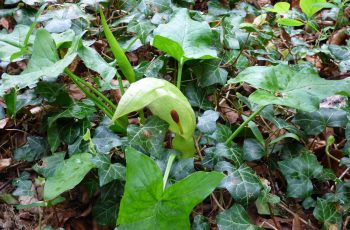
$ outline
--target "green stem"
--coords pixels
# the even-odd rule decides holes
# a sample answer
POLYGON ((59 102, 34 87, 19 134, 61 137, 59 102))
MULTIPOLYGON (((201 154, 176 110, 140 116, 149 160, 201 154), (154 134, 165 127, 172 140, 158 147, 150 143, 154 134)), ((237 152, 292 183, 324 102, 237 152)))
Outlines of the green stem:
POLYGON ((118 73, 118 70, 116 73, 118 81, 119 88, 122 96, 123 96, 125 92, 123 84, 121 75, 118 73))
POLYGON ((176 157, 176 154, 172 153, 174 154, 172 154, 169 156, 166 168, 163 179, 163 190, 165 190, 165 189, 167 182, 170 172, 172 165, 176 157))
MULTIPOLYGON (((84 87, 78 79, 80 79, 79 78, 66 68, 65 71, 65 72, 71 79, 84 93, 87 97, 93 101, 96 106, 100 109, 111 119, 112 119, 113 115, 113 111, 106 105, 97 97, 84 87)), ((126 128, 126 125, 122 124, 120 121, 116 120, 115 123, 123 130, 127 129, 126 128)))
POLYGON ((182 71, 184 63, 182 59, 181 60, 178 64, 177 79, 177 88, 180 89, 181 85, 182 71))
POLYGON ((113 110, 116 110, 117 106, 112 102, 105 96, 100 92, 97 90, 91 85, 80 78, 81 77, 76 76, 76 79, 81 83, 91 90, 94 93, 102 99, 103 99, 105 103, 106 103, 110 106, 111 106, 113 110))
POLYGON ((249 116, 235 131, 226 141, 225 144, 229 144, 244 128, 247 124, 257 116, 266 106, 263 106, 261 107, 256 111, 249 116))

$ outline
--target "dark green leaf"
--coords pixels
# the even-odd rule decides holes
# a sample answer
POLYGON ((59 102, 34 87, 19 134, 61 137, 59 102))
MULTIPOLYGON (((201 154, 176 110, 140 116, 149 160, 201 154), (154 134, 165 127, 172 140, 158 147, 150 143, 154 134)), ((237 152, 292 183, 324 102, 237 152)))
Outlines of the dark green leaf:
POLYGON ((221 62, 218 60, 207 60, 202 62, 201 62, 193 68, 194 73, 198 79, 199 83, 200 86, 205 87, 215 84, 218 84, 223 85, 226 83, 227 79, 228 73, 225 69, 219 67, 221 62))
POLYGON ((127 129, 127 133, 129 142, 131 146, 142 151, 146 153, 152 154, 155 156, 159 156, 164 150, 164 138, 169 126, 166 122, 155 116, 153 116, 148 119, 143 126, 129 125, 127 129))
POLYGON ((313 188, 311 180, 313 178, 317 178, 322 174, 323 168, 318 161, 315 155, 310 153, 304 152, 300 156, 282 161, 278 162, 279 167, 282 173, 286 179, 288 184, 287 192, 289 197, 298 198, 306 198, 310 196, 313 192, 313 188))
POLYGON ((220 187, 226 188, 234 199, 237 202, 247 207, 251 200, 252 201, 256 200, 262 190, 262 186, 259 178, 251 168, 244 164, 238 167, 233 166, 227 162, 222 161, 217 164, 215 168, 218 171, 225 172, 228 174, 221 183, 220 187))
POLYGON ((114 180, 124 180, 125 178, 125 168, 122 164, 116 163, 112 164, 107 154, 97 154, 96 156, 91 159, 91 160, 95 165, 98 169, 99 179, 100 185, 101 187, 109 183, 114 180))
POLYGON ((197 127, 201 132, 206 133, 213 133, 216 129, 216 121, 219 117, 219 113, 215 111, 211 110, 208 110, 204 112, 203 115, 198 117, 198 120, 197 127))
POLYGON ((329 229, 330 224, 335 224, 337 225, 339 229, 341 229, 342 221, 342 217, 340 213, 337 210, 336 204, 332 203, 320 198, 318 198, 316 204, 316 206, 313 212, 313 214, 317 220, 318 220, 324 224, 325 229, 329 229))
POLYGON ((191 230, 208 230, 210 229, 209 225, 206 221, 204 216, 200 215, 196 215, 194 218, 193 223, 191 227, 191 230))
POLYGON ((263 146, 255 139, 254 139, 249 138, 244 140, 243 149, 243 156, 246 161, 252 161, 261 159, 265 154, 265 150, 263 146))
POLYGON ((46 178, 47 178, 54 175, 55 172, 57 167, 60 163, 64 161, 65 155, 64 151, 59 153, 56 153, 51 156, 47 157, 45 157, 38 163, 33 166, 33 170, 40 174, 46 178))
POLYGON ((219 143, 223 143, 231 136, 232 132, 232 130, 227 126, 221 124, 217 124, 217 126, 215 132, 210 136, 213 138, 219 143))
POLYGON ((240 166, 243 162, 243 153, 241 149, 237 146, 229 147, 227 146, 223 143, 218 143, 215 147, 207 148, 205 151, 205 156, 202 162, 203 166, 212 169, 219 161, 226 160, 231 160, 234 162, 235 166, 240 166))
POLYGON ((12 194, 15 196, 33 196, 32 183, 31 179, 30 181, 29 178, 30 174, 28 172, 24 171, 25 172, 22 172, 19 178, 14 179, 13 184, 16 188, 14 192, 12 194))
POLYGON ((212 105, 210 103, 207 98, 208 95, 206 91, 198 87, 193 86, 195 85, 189 84, 185 89, 185 94, 191 105, 191 106, 201 108, 199 109, 205 110, 212 109, 212 105))
POLYGON ((151 22, 145 19, 137 19, 135 18, 129 23, 127 28, 128 32, 136 33, 139 38, 144 45, 146 43, 146 39, 151 32, 156 28, 151 22))
POLYGON ((16 103, 17 93, 15 89, 12 89, 8 94, 4 95, 4 97, 6 105, 6 111, 8 115, 8 116, 13 117, 15 118, 16 114, 16 103))
POLYGON ((57 125, 57 123, 54 123, 48 128, 47 133, 47 140, 51 148, 51 152, 55 152, 59 146, 61 142, 60 139, 59 133, 57 125))
POLYGON ((247 212, 244 207, 238 204, 234 204, 231 208, 222 212, 217 215, 216 220, 219 230, 231 230, 235 229, 254 230, 261 230, 263 229, 258 227, 252 224, 251 223, 250 219, 247 212))
POLYGON ((31 162, 39 159, 43 156, 49 151, 47 141, 43 137, 35 136, 31 136, 27 137, 27 143, 21 147, 15 150, 14 154, 14 158, 17 160, 23 160, 31 162))
POLYGON ((42 81, 38 83, 36 88, 35 89, 35 93, 36 93, 45 98, 46 98, 49 103, 53 105, 61 106, 65 107, 66 106, 70 106, 73 102, 73 101, 69 95, 64 85, 62 84, 51 82, 46 82, 42 81))
POLYGON ((348 121, 346 112, 342 110, 333 109, 329 108, 321 108, 320 110, 313 112, 309 113, 305 112, 298 112, 294 118, 294 122, 302 128, 309 135, 317 135, 324 131, 328 127, 345 127, 348 121))
POLYGON ((119 146, 122 144, 119 136, 111 131, 109 128, 110 119, 106 118, 101 122, 101 123, 99 127, 96 128, 92 141, 94 143, 96 151, 99 153, 105 154, 109 152, 112 148, 119 146))

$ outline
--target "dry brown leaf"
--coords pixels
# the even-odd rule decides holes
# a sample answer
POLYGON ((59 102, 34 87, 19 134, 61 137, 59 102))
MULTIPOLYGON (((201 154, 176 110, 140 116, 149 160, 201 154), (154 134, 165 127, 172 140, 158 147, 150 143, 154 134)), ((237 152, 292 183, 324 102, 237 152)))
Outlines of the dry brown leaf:
POLYGON ((292 225, 293 223, 292 230, 301 230, 301 225, 299 217, 297 214, 295 214, 293 220, 292 225))
POLYGON ((220 103, 219 108, 220 112, 226 117, 230 124, 236 123, 239 117, 238 113, 237 113, 228 105, 226 101, 224 101, 220 103))
POLYGON ((8 118, 3 118, 5 119, 1 119, 0 122, 0 129, 4 129, 5 128, 7 124, 10 119, 8 118))
POLYGON ((330 44, 341 45, 349 36, 347 34, 347 27, 343 28, 334 33, 330 38, 328 42, 330 44))
POLYGON ((9 166, 10 166, 11 162, 11 158, 8 158, 4 159, 0 159, 0 171, 1 171, 9 166))

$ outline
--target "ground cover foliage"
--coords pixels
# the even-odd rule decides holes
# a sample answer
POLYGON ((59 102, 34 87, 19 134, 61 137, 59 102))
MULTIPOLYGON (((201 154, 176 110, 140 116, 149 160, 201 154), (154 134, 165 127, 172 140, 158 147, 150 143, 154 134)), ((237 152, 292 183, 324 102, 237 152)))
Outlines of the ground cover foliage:
POLYGON ((4 0, 0 5, 0 229, 203 229, 350 229, 350 209, 350 125, 349 121, 350 69, 350 1, 330 0, 253 1, 135 0, 82 0, 78 1, 38 0, 30 1, 4 0))

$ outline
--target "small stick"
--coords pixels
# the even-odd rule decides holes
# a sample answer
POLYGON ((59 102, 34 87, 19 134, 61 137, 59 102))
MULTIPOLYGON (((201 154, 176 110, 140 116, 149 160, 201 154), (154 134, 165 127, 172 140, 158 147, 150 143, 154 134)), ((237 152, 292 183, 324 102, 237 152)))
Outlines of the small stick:
POLYGON ((297 215, 300 221, 309 226, 313 229, 318 230, 318 228, 314 226, 310 223, 302 218, 291 210, 285 206, 281 204, 276 204, 280 207, 285 210, 289 213, 293 215, 293 216, 297 215))

